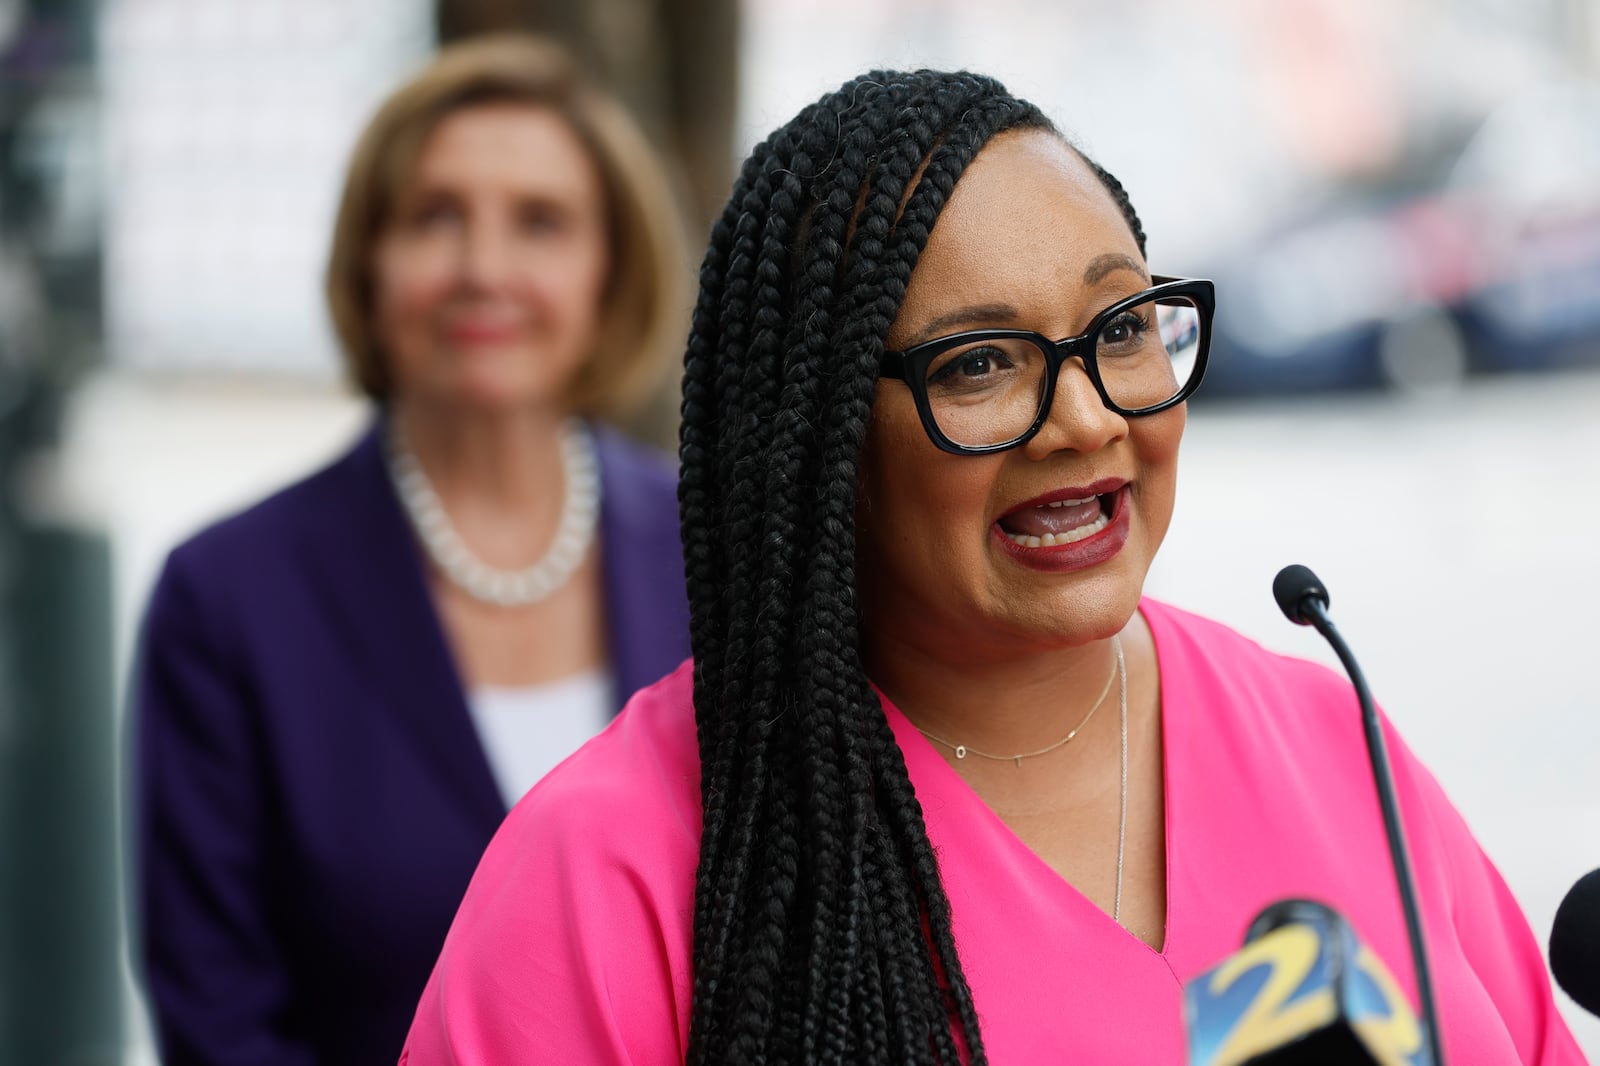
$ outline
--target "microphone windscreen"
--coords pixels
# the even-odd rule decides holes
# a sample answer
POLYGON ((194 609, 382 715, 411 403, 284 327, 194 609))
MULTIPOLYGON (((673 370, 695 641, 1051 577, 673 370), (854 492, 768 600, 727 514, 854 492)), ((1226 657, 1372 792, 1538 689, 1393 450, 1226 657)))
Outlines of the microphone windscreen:
POLYGON ((1579 879, 1569 891, 1559 906, 1553 924, 1549 945, 1550 966, 1556 982, 1574 1001, 1592 1014, 1600 1015, 1600 868, 1579 879))
POLYGON ((1428 1061, 1422 1031, 1400 987, 1375 953, 1361 942, 1344 919, 1325 905, 1307 900, 1285 900, 1268 906, 1251 924, 1244 947, 1216 967, 1185 982, 1185 1011, 1189 1066, 1419 1066, 1428 1061))
POLYGON ((1315 574, 1306 565, 1292 564, 1279 571, 1273 582, 1273 594, 1281 610, 1290 621, 1299 625, 1310 625, 1311 618, 1304 611, 1304 601, 1309 596, 1314 597, 1326 608, 1330 601, 1327 591, 1315 574))

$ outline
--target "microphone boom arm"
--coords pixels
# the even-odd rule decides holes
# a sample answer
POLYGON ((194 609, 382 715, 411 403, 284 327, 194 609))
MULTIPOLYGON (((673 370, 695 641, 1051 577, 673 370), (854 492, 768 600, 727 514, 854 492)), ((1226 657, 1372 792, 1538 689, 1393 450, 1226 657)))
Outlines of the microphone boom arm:
POLYGON ((1365 678, 1353 654, 1328 615, 1324 600, 1309 592, 1298 602, 1302 617, 1328 641, 1343 665, 1355 689, 1360 707, 1363 727, 1391 854, 1415 970, 1419 1003, 1419 1020, 1431 1061, 1438 1066, 1445 1066, 1438 1028, 1430 969, 1428 963, 1410 858, 1400 818, 1386 746, 1376 709, 1365 678))

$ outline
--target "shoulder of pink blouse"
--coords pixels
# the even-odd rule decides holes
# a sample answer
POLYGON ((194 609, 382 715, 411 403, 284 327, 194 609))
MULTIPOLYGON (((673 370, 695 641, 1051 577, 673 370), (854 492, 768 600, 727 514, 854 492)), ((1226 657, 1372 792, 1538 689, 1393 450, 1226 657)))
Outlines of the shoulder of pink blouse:
POLYGON ((700 834, 699 770, 692 703, 691 668, 687 663, 662 681, 637 693, 613 723, 535 786, 509 815, 480 861, 418 1008, 402 1059, 409 1066, 487 1066, 511 1060, 630 1064, 682 1062, 686 1044, 691 985, 693 895, 700 834))

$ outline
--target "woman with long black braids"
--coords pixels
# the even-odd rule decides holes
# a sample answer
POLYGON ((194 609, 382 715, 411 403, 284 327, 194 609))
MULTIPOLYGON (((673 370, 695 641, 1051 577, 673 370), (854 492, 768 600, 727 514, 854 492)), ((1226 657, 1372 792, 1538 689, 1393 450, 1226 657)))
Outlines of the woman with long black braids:
MULTIPOLYGON (((1142 597, 1143 579, 1171 518, 1186 399, 1203 374, 1212 308, 1211 284, 1150 275, 1140 223, 1120 184, 1069 145, 1037 110, 979 75, 921 72, 867 74, 808 108, 753 152, 711 237, 685 363, 680 498, 694 657, 527 795, 486 852, 422 1000, 406 1051, 410 1066, 525 1062, 746 1064, 1173 1063, 1185 1058, 1179 982, 1228 955, 1262 904, 1309 895, 1338 908, 1409 990, 1406 944, 1348 685, 1320 667, 1272 655, 1222 627, 1142 597)), ((1391 735, 1448 1043, 1458 1062, 1579 1062, 1522 914, 1431 777, 1391 735)))

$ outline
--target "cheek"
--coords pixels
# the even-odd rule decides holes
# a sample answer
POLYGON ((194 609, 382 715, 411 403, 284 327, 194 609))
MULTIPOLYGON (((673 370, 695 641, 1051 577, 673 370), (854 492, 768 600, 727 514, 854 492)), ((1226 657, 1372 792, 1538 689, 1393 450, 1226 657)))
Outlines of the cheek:
POLYGON ((1144 502, 1148 518, 1157 524, 1162 534, 1170 520, 1175 505, 1178 458, 1186 421, 1186 406, 1181 405, 1171 410, 1138 421, 1134 440, 1140 465, 1140 479, 1144 486, 1144 502))
POLYGON ((1141 458, 1152 462, 1175 461, 1187 423, 1187 404, 1181 404, 1159 414, 1137 420, 1141 458))
POLYGON ((862 456, 860 503, 863 518, 876 530, 891 531, 901 527, 912 511, 918 509, 917 484, 910 476, 917 443, 911 431, 921 432, 913 406, 894 391, 899 386, 880 382, 869 417, 862 456))
POLYGON ((608 277, 608 257, 603 246, 586 242, 558 259, 544 265, 534 283, 547 297, 552 306, 565 310, 568 317, 580 323, 589 323, 600 316, 608 277))
POLYGON ((378 257, 374 273, 374 305, 380 324, 400 322, 429 313, 449 292, 452 282, 452 273, 443 256, 431 255, 421 249, 383 251, 378 257))
POLYGON ((981 458, 949 456, 931 444, 908 398, 903 412, 898 404, 877 406, 868 428, 858 517, 864 533, 879 550, 893 554, 895 569, 947 574, 964 558, 984 550, 995 461, 981 458))

